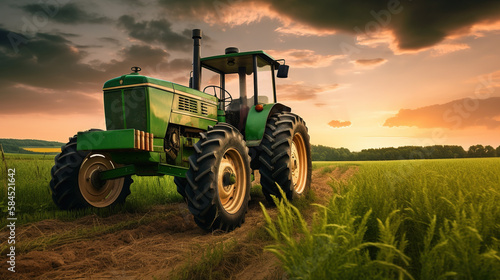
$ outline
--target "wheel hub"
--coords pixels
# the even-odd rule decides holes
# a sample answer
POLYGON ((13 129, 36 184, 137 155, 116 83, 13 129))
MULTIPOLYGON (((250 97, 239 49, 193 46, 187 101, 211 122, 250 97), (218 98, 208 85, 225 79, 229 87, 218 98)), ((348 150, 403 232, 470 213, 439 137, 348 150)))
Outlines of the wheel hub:
POLYGON ((223 179, 223 186, 225 190, 229 190, 230 186, 236 183, 236 175, 233 170, 229 169, 231 168, 226 168, 226 170, 224 170, 223 179))
POLYGON ((87 180, 89 180, 93 187, 99 190, 100 189, 106 184, 106 180, 101 180, 100 177, 101 170, 102 169, 98 168, 94 170, 93 170, 90 176, 87 180))
POLYGON ((99 176, 101 172, 117 168, 108 154, 95 154, 89 154, 83 161, 78 174, 78 185, 83 198, 91 205, 95 207, 106 207, 112 204, 119 196, 123 187, 124 182, 124 178, 120 178, 111 180, 101 180, 99 176))
POLYGON ((220 162, 218 175, 218 193, 220 201, 223 207, 228 213, 233 214, 239 210, 244 200, 246 181, 243 159, 237 151, 233 149, 229 149, 225 153, 220 162))

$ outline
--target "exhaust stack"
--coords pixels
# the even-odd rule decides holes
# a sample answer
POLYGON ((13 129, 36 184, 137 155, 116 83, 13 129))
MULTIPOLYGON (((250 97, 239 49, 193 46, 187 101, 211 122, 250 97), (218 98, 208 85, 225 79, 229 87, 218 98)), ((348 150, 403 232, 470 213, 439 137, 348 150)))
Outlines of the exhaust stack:
POLYGON ((200 61, 201 51, 201 47, 202 31, 199 29, 193 29, 192 32, 192 39, 194 40, 193 51, 193 72, 192 83, 190 83, 190 87, 197 90, 200 90, 201 76, 201 65, 200 61))

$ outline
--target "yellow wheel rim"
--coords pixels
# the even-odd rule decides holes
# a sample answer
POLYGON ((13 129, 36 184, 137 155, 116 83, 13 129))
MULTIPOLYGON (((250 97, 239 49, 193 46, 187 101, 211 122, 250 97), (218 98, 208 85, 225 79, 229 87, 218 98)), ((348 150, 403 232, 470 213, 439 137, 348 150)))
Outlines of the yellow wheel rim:
POLYGON ((106 207, 112 204, 119 196, 122 190, 124 183, 124 178, 120 178, 116 179, 103 181, 99 180, 99 174, 100 172, 116 168, 116 165, 111 160, 109 156, 105 154, 89 154, 84 160, 80 168, 78 179, 79 188, 85 200, 91 205, 95 207, 106 207))
POLYGON ((224 210, 230 214, 235 214, 241 207, 245 199, 247 182, 247 171, 246 171, 243 159, 239 152, 234 149, 230 148, 225 153, 221 160, 218 173, 218 193, 219 199, 224 210))
POLYGON ((291 150, 291 162, 292 182, 294 190, 298 194, 302 194, 306 187, 306 180, 308 167, 307 164, 307 153, 304 138, 297 132, 293 137, 292 141, 291 150))

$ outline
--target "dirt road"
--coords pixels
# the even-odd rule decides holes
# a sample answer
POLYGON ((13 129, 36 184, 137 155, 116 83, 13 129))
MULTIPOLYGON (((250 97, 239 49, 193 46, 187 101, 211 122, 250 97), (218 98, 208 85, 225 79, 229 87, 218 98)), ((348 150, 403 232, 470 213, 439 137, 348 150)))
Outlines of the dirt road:
MULTIPOLYGON (((222 279, 285 279, 286 275, 280 267, 278 258, 262 249, 271 243, 265 229, 265 223, 259 203, 265 203, 263 196, 253 196, 250 204, 245 223, 239 228, 229 233, 207 233, 196 226, 185 204, 180 203, 156 206, 147 213, 121 213, 105 218, 95 216, 86 216, 75 221, 67 222, 56 220, 46 220, 23 226, 18 229, 17 239, 22 242, 18 247, 27 248, 16 259, 16 273, 7 272, 5 261, 1 266, 0 279, 173 279, 177 278, 196 279, 222 279)), ((330 180, 345 180, 356 171, 353 167, 343 171, 338 168, 329 173, 314 171, 312 185, 316 199, 314 203, 326 203, 333 192, 331 187, 326 183, 330 180)), ((6 232, 0 232, 3 241, 6 232)), ((311 206, 304 211, 313 212, 311 206)), ((273 215, 275 211, 271 208, 269 212, 273 215)))

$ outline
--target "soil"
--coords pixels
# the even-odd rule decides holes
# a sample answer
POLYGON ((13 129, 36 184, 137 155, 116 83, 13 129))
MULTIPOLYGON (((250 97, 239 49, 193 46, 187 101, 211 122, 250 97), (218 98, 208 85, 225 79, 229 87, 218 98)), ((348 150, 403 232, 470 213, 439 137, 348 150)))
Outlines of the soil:
MULTIPOLYGON (((46 220, 22 226, 16 229, 17 248, 24 246, 35 248, 23 253, 16 254, 16 273, 8 272, 5 260, 0 266, 0 279, 170 279, 173 274, 179 275, 179 271, 200 262, 201 255, 218 244, 239 244, 221 271, 224 275, 223 279, 288 279, 280 266, 279 260, 272 254, 261 249, 272 242, 263 242, 255 235, 267 236, 263 233, 265 224, 259 202, 262 202, 268 209, 271 215, 275 215, 275 209, 269 207, 262 195, 251 200, 245 222, 241 227, 229 233, 208 233, 197 227, 184 203, 177 203, 155 206, 148 213, 120 213, 104 218, 92 215, 68 222, 57 220, 46 220), (118 225, 131 220, 138 222, 122 229, 77 237, 64 233, 83 232, 90 232, 97 227, 118 225)), ((329 173, 323 173, 320 169, 313 171, 312 187, 314 191, 315 203, 327 203, 334 190, 328 183, 331 179, 345 181, 357 171, 357 167, 352 167, 346 170, 336 169, 329 173)), ((7 240, 8 233, 5 229, 0 232, 0 240, 7 240)), ((314 211, 311 206, 305 211, 314 211)), ((210 279, 206 276, 199 279, 210 279)), ((6 260, 5 254, 1 259, 6 260)))

